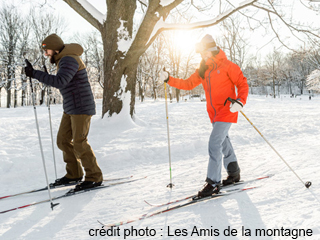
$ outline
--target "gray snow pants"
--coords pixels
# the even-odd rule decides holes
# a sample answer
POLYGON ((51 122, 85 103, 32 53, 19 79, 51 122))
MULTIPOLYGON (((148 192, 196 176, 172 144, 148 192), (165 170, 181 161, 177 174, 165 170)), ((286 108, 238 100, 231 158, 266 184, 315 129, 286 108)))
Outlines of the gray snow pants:
POLYGON ((240 169, 237 160, 236 156, 229 138, 228 133, 232 123, 224 122, 215 122, 211 125, 213 126, 212 132, 210 136, 209 143, 209 160, 207 172, 207 177, 206 182, 212 184, 216 183, 220 183, 221 179, 222 159, 223 155, 223 160, 224 166, 230 176, 234 176, 240 173, 240 169))

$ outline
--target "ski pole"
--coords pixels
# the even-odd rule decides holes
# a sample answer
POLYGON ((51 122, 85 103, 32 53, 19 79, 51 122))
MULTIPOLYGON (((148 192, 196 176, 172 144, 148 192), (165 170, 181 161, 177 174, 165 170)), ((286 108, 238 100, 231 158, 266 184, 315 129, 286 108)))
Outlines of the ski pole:
MULTIPOLYGON (((302 179, 299 176, 291 167, 278 152, 261 133, 249 119, 242 111, 240 111, 241 113, 253 127, 260 135, 266 142, 274 151, 280 158, 288 167, 296 176, 306 188, 308 188, 313 184, 309 181, 308 181, 304 183, 302 179)), ((227 101, 234 103, 238 101, 233 99, 229 97, 228 97, 224 105, 225 105, 227 101)))
POLYGON ((171 155, 170 142, 169 125, 168 111, 167 98, 167 92, 166 83, 164 83, 165 97, 166 114, 167 130, 168 145, 169 161, 170 180, 170 183, 166 186, 171 188, 175 185, 172 182, 172 177, 171 160, 171 155))
MULTIPOLYGON (((56 163, 54 147, 53 135, 52 126, 51 116, 50 103, 50 86, 47 86, 47 101, 49 117, 50 128, 51 136, 52 149, 54 165, 55 174, 56 180, 57 178, 57 172, 56 163)), ((43 67, 46 73, 48 73, 47 69, 45 65, 43 65, 43 67)))
POLYGON ((58 203, 54 204, 52 200, 50 188, 49 184, 48 179, 45 162, 44 156, 41 139, 39 127, 36 108, 35 102, 35 98, 34 94, 32 80, 30 76, 29 78, 30 84, 32 96, 32 101, 34 110, 36 125, 38 136, 39 143, 42 159, 45 175, 48 191, 49 197, 51 204, 51 209, 54 210, 52 209, 60 203, 58 203))

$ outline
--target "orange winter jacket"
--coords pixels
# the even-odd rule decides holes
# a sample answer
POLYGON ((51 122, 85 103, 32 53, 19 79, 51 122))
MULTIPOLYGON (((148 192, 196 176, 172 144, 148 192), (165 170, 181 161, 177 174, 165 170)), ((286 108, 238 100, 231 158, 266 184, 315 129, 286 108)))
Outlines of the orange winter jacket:
POLYGON ((236 123, 238 118, 238 112, 234 113, 230 112, 230 104, 229 100, 224 107, 224 104, 227 98, 230 97, 239 101, 245 106, 249 89, 246 78, 244 76, 239 66, 228 60, 224 52, 220 49, 219 53, 212 58, 210 58, 205 62, 208 67, 205 73, 205 77, 203 80, 199 75, 198 70, 187 79, 186 80, 170 77, 168 83, 171 86, 179 89, 190 90, 202 83, 204 89, 207 103, 207 109, 209 117, 212 123, 215 122, 227 122, 236 123), (237 95, 236 92, 235 86, 237 89, 237 95))

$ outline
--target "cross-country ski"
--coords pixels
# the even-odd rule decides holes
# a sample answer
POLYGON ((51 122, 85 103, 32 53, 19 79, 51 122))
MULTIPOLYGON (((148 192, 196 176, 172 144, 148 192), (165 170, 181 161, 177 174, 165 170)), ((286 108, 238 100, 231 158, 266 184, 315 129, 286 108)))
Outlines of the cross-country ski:
MULTIPOLYGON (((223 191, 220 192, 220 193, 205 197, 201 198, 193 199, 189 197, 185 197, 183 200, 189 200, 185 203, 181 203, 167 208, 162 210, 160 210, 150 214, 147 213, 140 216, 132 219, 109 224, 102 223, 102 222, 98 220, 99 223, 103 226, 109 228, 115 227, 135 222, 137 221, 146 219, 160 214, 165 213, 191 205, 200 202, 218 198, 236 193, 237 193, 257 188, 255 187, 250 187, 248 188, 243 188, 231 189, 223 191)), ((173 203, 176 203, 181 202, 182 200, 179 201, 173 203)), ((167 205, 166 203, 162 206, 167 205)))
MULTIPOLYGON (((74 191, 74 189, 72 189, 65 193, 56 197, 51 198, 53 199, 48 199, 40 201, 35 202, 18 207, 1 211, 0 210, 0 214, 1 214, 21 209, 28 207, 37 205, 43 203, 48 202, 52 200, 57 200, 63 198, 74 196, 79 194, 87 192, 92 191, 103 189, 122 184, 127 184, 136 181, 141 180, 146 178, 147 177, 143 177, 139 178, 135 178, 133 179, 120 181, 106 184, 107 185, 102 185, 92 188, 82 190, 78 191, 74 191)), ((114 180, 115 179, 111 180, 114 181, 114 180)))
MULTIPOLYGON (((26 194, 34 193, 47 190, 49 188, 45 187, 43 188, 41 188, 32 190, 19 193, 9 195, 0 197, 0 200, 3 199, 9 198, 26 194)), ((56 189, 68 187, 71 187, 77 184, 78 183, 68 183, 70 184, 65 184, 56 186, 52 184, 49 185, 50 189, 56 189)), ((105 182, 121 180, 132 178, 134 176, 127 176, 129 177, 112 178, 108 179, 104 179, 103 182, 105 182)))
MULTIPOLYGON (((228 185, 222 185, 221 188, 222 189, 226 191, 223 192, 226 194, 229 192, 233 192, 235 190, 233 189, 229 189, 227 188, 233 188, 231 187, 237 186, 254 182, 265 179, 269 178, 273 175, 268 175, 270 176, 259 177, 259 178, 243 181, 243 180, 236 183, 235 183, 228 185), (225 190, 225 189, 228 189, 229 190, 225 190)), ((156 207, 160 207, 176 203, 187 200, 195 198, 198 195, 189 195, 191 196, 184 197, 180 199, 173 200, 165 203, 157 204, 151 203, 145 200, 144 200, 148 205, 156 207)), ((239 189, 234 189, 237 190, 239 189)))

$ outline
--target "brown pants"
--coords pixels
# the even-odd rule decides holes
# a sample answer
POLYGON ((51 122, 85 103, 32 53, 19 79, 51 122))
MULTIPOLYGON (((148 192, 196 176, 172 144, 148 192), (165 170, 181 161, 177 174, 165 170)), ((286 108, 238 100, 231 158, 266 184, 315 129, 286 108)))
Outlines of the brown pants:
POLYGON ((96 158, 91 147, 88 142, 87 137, 89 132, 91 117, 90 115, 71 115, 64 113, 61 120, 60 126, 57 137, 57 144, 59 149, 63 151, 63 157, 66 164, 66 169, 67 173, 65 177, 73 179, 77 178, 81 178, 83 176, 83 172, 82 165, 85 171, 85 181, 89 181, 100 182, 103 180, 102 172, 97 163, 96 158))

